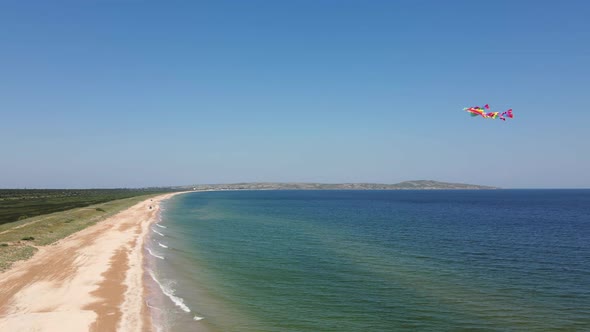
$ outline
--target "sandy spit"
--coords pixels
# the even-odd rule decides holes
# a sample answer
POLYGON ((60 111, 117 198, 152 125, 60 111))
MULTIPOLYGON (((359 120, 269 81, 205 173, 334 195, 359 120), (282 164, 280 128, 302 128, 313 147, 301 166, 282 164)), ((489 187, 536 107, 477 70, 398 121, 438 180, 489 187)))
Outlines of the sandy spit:
POLYGON ((55 244, 43 247, 29 260, 17 263, 9 270, 0 275, 0 331, 151 331, 150 320, 146 316, 148 312, 145 302, 143 260, 143 245, 151 224, 155 219, 159 210, 159 203, 178 193, 172 193, 158 196, 139 203, 107 219, 59 241, 55 244))

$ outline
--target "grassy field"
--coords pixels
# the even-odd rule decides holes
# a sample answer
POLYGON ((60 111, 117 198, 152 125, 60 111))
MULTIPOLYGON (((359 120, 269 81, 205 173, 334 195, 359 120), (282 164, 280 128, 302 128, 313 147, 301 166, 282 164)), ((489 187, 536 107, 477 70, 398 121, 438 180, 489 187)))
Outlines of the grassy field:
POLYGON ((36 246, 47 245, 96 223, 150 197, 156 196, 157 194, 130 197, 87 206, 43 215, 14 222, 0 225, 0 272, 8 269, 15 261, 27 259, 33 255, 37 250, 36 246))
POLYGON ((159 189, 96 189, 74 190, 61 190, 57 189, 43 190, 0 189, 0 225, 37 216, 55 212, 68 210, 106 202, 114 200, 128 198, 142 195, 174 191, 173 190, 159 189))

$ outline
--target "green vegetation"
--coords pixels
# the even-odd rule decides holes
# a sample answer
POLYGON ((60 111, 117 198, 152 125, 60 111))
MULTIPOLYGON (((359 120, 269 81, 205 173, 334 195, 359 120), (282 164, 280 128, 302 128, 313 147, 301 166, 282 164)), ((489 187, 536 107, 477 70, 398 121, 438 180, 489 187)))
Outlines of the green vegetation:
POLYGON ((169 188, 152 188, 150 189, 96 189, 74 190, 62 190, 58 189, 42 190, 0 189, 0 225, 16 221, 25 220, 29 218, 55 212, 68 210, 100 203, 143 195, 175 191, 169 188))
POLYGON ((53 213, 5 224, 0 225, 0 271, 6 270, 13 262, 31 257, 37 250, 35 246, 41 246, 51 244, 74 233, 103 220, 131 206, 156 195, 151 194, 116 200, 85 207, 72 209, 65 211, 53 213))
POLYGON ((38 249, 34 247, 29 246, 17 245, 7 246, 2 245, 0 248, 0 271, 3 271, 9 268, 12 264, 14 262, 21 260, 25 260, 33 256, 38 249))

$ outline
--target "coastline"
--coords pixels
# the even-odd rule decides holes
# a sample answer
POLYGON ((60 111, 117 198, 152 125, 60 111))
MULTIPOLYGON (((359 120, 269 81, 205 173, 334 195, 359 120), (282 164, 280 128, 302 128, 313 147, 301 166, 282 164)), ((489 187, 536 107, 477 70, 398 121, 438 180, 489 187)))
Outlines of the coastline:
POLYGON ((13 331, 27 330, 44 331, 112 331, 116 330, 151 331, 151 320, 145 299, 146 293, 144 262, 144 243, 159 213, 161 202, 182 192, 161 195, 145 200, 98 223, 71 235, 51 245, 40 247, 38 253, 28 260, 16 263, 11 268, 0 275, 0 330, 13 331))
MULTIPOLYGON (((185 303, 185 299, 183 294, 178 294, 174 286, 176 282, 161 274, 164 270, 170 273, 174 273, 174 268, 167 268, 159 265, 168 258, 166 253, 169 247, 167 240, 169 235, 167 231, 168 226, 165 224, 168 220, 164 214, 167 207, 160 205, 159 209, 156 216, 153 220, 144 239, 145 241, 143 251, 144 258, 143 262, 144 280, 144 293, 145 307, 148 312, 146 316, 151 327, 151 331, 157 332, 164 331, 174 331, 174 325, 178 323, 176 313, 181 313, 183 320, 187 320, 189 316, 191 322, 200 322, 205 317, 200 317, 196 312, 185 303)), ((197 331, 204 332, 209 331, 206 326, 200 324, 189 327, 191 331, 197 331)), ((190 192, 204 192, 198 190, 190 192)))

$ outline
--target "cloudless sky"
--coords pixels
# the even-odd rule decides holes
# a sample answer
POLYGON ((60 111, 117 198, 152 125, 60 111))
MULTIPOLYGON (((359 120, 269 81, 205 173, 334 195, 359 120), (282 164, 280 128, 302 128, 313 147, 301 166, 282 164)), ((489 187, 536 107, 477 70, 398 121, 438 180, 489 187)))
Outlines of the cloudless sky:
POLYGON ((590 1, 342 1, 194 1, 86 0, 54 1, 0 0, 0 188, 135 187, 261 181, 316 182, 368 182, 393 183, 418 178, 519 188, 590 187, 590 1), (506 122, 469 117, 461 108, 488 103, 496 111, 514 109, 515 119, 506 122))

